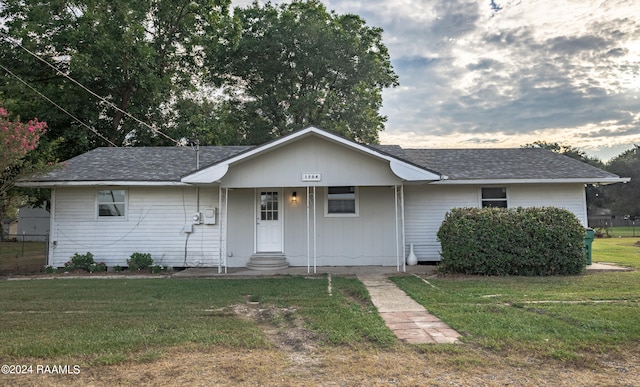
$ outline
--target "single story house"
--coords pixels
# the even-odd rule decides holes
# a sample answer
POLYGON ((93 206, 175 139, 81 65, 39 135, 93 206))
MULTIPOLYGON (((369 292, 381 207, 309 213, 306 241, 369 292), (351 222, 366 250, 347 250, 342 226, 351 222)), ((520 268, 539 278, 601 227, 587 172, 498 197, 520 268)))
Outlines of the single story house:
POLYGON ((75 253, 89 252, 109 266, 126 265, 126 260, 134 252, 151 253, 155 263, 175 267, 216 267, 223 272, 228 267, 248 267, 256 269, 275 269, 290 266, 307 266, 311 272, 318 266, 384 265, 402 269, 411 244, 419 261, 440 261, 440 247, 436 234, 447 211, 452 208, 494 206, 503 207, 556 206, 568 209, 586 226, 587 222, 585 183, 610 184, 629 180, 572 159, 543 149, 409 149, 387 145, 363 145, 316 127, 309 127, 259 146, 204 146, 197 150, 187 147, 98 148, 64 162, 64 168, 24 181, 20 185, 52 189, 49 264, 61 267, 75 253))

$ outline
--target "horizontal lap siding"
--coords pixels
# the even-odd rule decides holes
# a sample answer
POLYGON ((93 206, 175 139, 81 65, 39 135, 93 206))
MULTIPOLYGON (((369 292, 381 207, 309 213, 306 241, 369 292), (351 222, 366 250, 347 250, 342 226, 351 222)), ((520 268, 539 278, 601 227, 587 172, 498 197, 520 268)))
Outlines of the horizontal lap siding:
MULTIPOLYGON (((420 261, 440 261, 440 245, 437 239, 437 232, 448 210, 458 207, 480 207, 479 186, 428 186, 405 186, 405 217, 406 255, 410 244, 414 244, 415 253, 420 261)), ((559 184, 531 185, 506 185, 508 194, 508 204, 510 208, 521 207, 533 207, 552 206, 566 209, 574 213, 584 226, 587 222, 584 186, 580 184, 559 184)))
POLYGON ((317 266, 342 266, 381 265, 392 266, 396 264, 396 249, 395 200, 393 188, 386 187, 359 187, 359 215, 355 217, 325 217, 324 212, 326 193, 326 188, 318 189, 317 210, 317 266))
MULTIPOLYGON (((196 225, 188 238, 186 262, 185 258, 185 244, 188 235, 184 232, 184 225, 192 222, 191 218, 196 209, 196 199, 195 188, 187 187, 134 187, 128 189, 127 219, 96 219, 96 188, 71 188, 57 189, 55 196, 55 209, 52 239, 55 243, 52 249, 51 264, 55 266, 62 266, 75 253, 91 252, 97 261, 104 261, 108 266, 119 265, 126 266, 126 261, 133 252, 151 253, 155 263, 170 266, 217 266, 219 257, 219 225, 196 225)), ((200 189, 200 209, 218 207, 217 189, 200 189)))
POLYGON ((478 188, 466 186, 449 187, 448 186, 405 186, 405 229, 406 257, 410 244, 414 244, 414 251, 420 261, 440 261, 440 245, 437 239, 437 232, 448 210, 457 207, 478 207, 478 188))
POLYGON ((552 206, 566 209, 574 213, 583 225, 587 226, 587 219, 585 189, 583 184, 552 184, 547 185, 524 185, 512 186, 508 188, 509 207, 541 207, 552 206))

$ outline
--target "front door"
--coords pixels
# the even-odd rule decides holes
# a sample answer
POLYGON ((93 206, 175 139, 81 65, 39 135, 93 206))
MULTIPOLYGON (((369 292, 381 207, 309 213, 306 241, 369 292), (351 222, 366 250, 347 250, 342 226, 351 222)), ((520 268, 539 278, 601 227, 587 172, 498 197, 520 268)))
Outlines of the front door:
POLYGON ((256 238, 256 252, 282 252, 282 241, 283 237, 282 230, 281 197, 280 190, 257 190, 257 215, 256 238))

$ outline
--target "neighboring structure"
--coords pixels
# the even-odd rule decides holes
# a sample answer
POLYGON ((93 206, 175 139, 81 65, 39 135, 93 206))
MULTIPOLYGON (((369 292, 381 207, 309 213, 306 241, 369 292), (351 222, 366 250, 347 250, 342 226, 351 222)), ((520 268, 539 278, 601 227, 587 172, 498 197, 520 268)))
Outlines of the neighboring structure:
POLYGON ((50 265, 61 266, 75 253, 92 252, 97 261, 104 261, 108 266, 123 265, 133 252, 151 252, 155 262, 174 267, 249 267, 263 269, 297 266, 336 266, 381 265, 403 267, 409 244, 413 244, 419 261, 438 261, 440 248, 436 234, 446 212, 453 207, 481 207, 556 206, 568 209, 586 226, 587 218, 584 185, 589 183, 610 184, 629 180, 567 157, 541 149, 404 149, 398 146, 365 146, 312 126, 260 146, 203 147, 198 151, 183 147, 99 148, 65 162, 65 167, 21 184, 27 186, 52 188, 50 265))
POLYGON ((49 233, 50 227, 50 213, 44 207, 38 207, 24 206, 19 209, 18 214, 18 221, 17 234, 20 240, 29 241, 43 241, 49 233))

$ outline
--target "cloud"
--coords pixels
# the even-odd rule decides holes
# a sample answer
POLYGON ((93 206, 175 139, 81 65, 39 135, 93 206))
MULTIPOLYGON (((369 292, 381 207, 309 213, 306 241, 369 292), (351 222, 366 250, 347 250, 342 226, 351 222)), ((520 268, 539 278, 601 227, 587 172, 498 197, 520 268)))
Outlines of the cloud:
POLYGON ((434 147, 487 146, 518 146, 538 140, 559 141, 588 150, 616 150, 640 141, 640 21, 635 0, 569 0, 561 2, 506 0, 483 1, 459 0, 450 1, 428 0, 325 0, 325 5, 339 13, 354 13, 364 18, 368 25, 384 28, 383 38, 400 81, 399 88, 385 90, 383 113, 388 116, 386 130, 380 138, 387 143, 424 144, 434 147))

